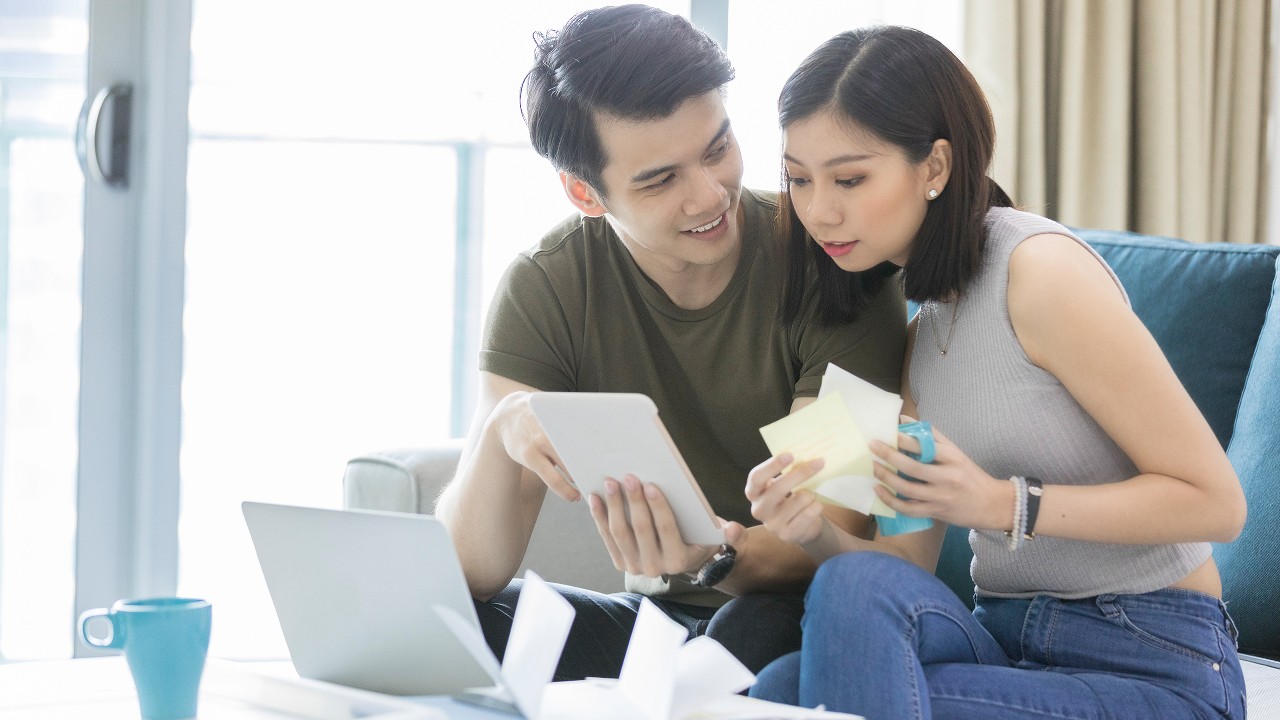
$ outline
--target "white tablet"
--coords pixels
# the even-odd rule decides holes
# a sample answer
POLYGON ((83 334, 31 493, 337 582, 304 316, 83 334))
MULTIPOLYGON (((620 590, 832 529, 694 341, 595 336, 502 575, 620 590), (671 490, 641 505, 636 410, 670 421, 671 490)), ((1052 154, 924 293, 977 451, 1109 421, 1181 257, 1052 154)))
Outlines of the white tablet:
POLYGON ((603 500, 606 477, 620 481, 629 474, 660 488, 673 509, 683 539, 690 544, 717 545, 725 542, 725 535, 714 513, 660 419, 655 405, 647 395, 633 393, 539 392, 530 396, 530 406, 572 480, 583 494, 598 494, 603 500))

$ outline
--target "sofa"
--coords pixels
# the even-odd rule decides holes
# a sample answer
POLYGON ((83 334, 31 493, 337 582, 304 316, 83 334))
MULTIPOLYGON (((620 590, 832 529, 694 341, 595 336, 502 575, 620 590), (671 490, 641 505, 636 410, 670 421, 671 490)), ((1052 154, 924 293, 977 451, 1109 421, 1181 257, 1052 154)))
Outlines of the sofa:
MULTIPOLYGON (((1220 439, 1244 486, 1250 513, 1244 530, 1235 542, 1213 547, 1224 583, 1224 597, 1239 629, 1239 648, 1247 657, 1246 670, 1251 718, 1280 718, 1280 528, 1280 391, 1280 278, 1276 273, 1280 247, 1189 243, 1176 239, 1109 231, 1083 230, 1076 231, 1110 263, 1128 291, 1134 310, 1154 335, 1176 372, 1220 439)), ((440 488, 453 475, 462 441, 451 440, 428 447, 383 451, 351 459, 344 475, 344 501, 347 507, 430 513, 440 488)), ((549 580, 610 592, 622 590, 622 575, 614 569, 585 508, 565 502, 549 492, 521 572, 530 566, 549 580)), ((965 529, 950 529, 937 573, 968 603, 974 590, 968 572, 970 556, 965 529)))

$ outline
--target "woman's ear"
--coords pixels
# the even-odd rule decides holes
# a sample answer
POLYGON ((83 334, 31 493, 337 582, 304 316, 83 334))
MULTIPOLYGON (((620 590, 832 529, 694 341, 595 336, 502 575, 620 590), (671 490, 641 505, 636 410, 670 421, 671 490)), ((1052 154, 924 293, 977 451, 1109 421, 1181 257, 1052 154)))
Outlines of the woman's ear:
POLYGON ((945 139, 934 140, 929 156, 925 160, 926 178, 925 176, 926 190, 930 198, 935 197, 942 192, 948 183, 952 167, 952 147, 949 141, 945 139))
POLYGON ((588 183, 574 175, 562 171, 559 175, 566 194, 572 204, 588 217, 599 217, 604 215, 608 212, 599 195, 588 183))

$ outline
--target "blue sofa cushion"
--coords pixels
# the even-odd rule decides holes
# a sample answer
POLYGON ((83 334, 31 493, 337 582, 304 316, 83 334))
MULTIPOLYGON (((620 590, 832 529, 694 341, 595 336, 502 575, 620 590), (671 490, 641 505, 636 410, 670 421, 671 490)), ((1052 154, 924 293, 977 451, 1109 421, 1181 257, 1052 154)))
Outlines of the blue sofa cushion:
POLYGON ((1210 424, 1224 448, 1228 447, 1239 401, 1270 298, 1278 247, 1223 244, 1197 244, 1175 239, 1113 231, 1077 230, 1111 265, 1129 293, 1134 311, 1153 334, 1174 370, 1210 424))
POLYGON ((1214 546, 1214 555, 1223 578, 1225 599, 1240 631, 1239 644, 1242 652, 1280 660, 1280 536, 1280 422, 1280 277, 1276 277, 1268 320, 1259 338, 1250 374, 1241 399, 1228 455, 1242 482, 1248 503, 1248 519, 1240 537, 1234 543, 1214 546))

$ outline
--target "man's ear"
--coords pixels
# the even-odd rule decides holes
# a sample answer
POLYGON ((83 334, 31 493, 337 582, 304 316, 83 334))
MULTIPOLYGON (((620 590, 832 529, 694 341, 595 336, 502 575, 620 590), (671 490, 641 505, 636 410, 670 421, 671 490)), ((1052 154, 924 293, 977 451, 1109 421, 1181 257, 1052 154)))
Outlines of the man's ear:
POLYGON ((952 167, 953 149, 949 141, 945 139, 934 140, 929 156, 925 159, 926 171, 926 187, 932 190, 936 190, 940 194, 948 183, 952 167))
POLYGON ((608 212, 599 195, 589 184, 576 176, 562 171, 559 175, 566 194, 572 204, 588 217, 601 217, 608 212))

